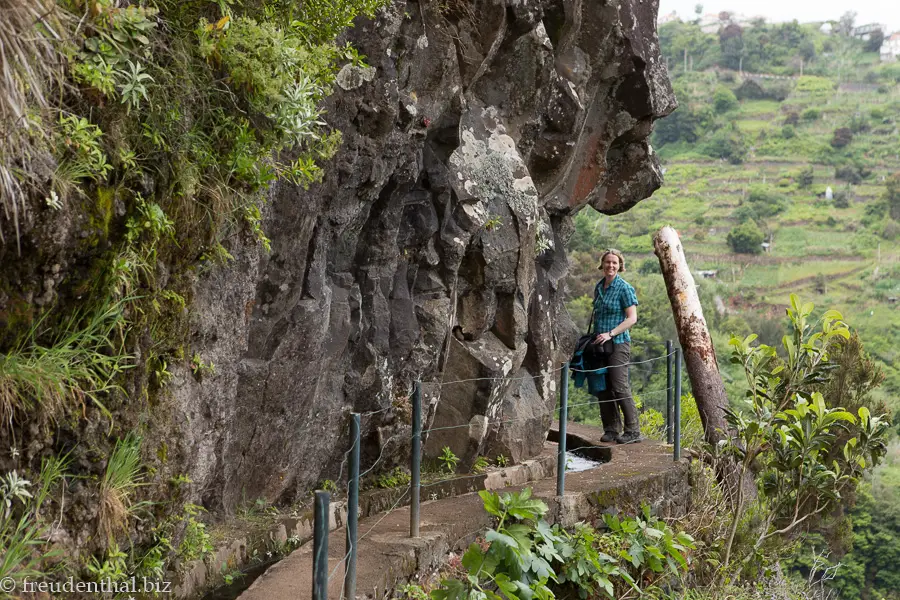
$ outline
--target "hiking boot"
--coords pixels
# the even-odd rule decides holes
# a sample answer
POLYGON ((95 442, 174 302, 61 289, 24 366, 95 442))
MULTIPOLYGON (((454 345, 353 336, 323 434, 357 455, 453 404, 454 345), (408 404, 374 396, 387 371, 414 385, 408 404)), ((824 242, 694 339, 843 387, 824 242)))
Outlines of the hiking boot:
POLYGON ((614 442, 620 435, 616 432, 605 432, 603 436, 600 439, 601 442, 608 443, 614 442))
POLYGON ((615 440, 617 444, 621 444, 638 443, 641 441, 641 437, 640 432, 626 432, 616 438, 615 440))

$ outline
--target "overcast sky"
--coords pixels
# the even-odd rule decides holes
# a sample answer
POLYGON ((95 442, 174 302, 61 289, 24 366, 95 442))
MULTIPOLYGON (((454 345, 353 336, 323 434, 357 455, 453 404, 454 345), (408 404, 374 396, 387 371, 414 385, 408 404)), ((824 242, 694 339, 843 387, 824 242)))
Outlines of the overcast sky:
POLYGON ((796 18, 799 22, 813 21, 836 20, 843 14, 849 10, 857 12, 856 24, 876 22, 887 24, 891 32, 900 30, 900 1, 896 0, 660 0, 659 14, 664 15, 676 11, 682 19, 693 18, 695 4, 702 4, 704 13, 710 12, 715 13, 726 10, 751 16, 762 15, 774 21, 788 21, 796 18))

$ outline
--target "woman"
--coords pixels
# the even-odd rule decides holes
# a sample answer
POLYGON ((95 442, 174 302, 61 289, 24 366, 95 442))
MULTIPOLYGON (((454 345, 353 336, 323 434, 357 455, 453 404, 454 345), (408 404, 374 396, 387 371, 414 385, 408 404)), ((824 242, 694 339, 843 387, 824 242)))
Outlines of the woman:
POLYGON ((637 298, 634 288, 619 276, 625 269, 624 257, 620 251, 611 248, 602 255, 599 268, 605 277, 595 286, 593 309, 594 313, 594 332, 599 332, 592 344, 603 344, 612 340, 612 352, 608 354, 607 389, 598 395, 604 432, 601 440, 605 442, 632 443, 640 441, 638 414, 629 388, 628 364, 630 360, 630 346, 631 338, 628 330, 637 322, 637 298), (620 436, 621 422, 619 408, 624 416, 624 431, 620 436))

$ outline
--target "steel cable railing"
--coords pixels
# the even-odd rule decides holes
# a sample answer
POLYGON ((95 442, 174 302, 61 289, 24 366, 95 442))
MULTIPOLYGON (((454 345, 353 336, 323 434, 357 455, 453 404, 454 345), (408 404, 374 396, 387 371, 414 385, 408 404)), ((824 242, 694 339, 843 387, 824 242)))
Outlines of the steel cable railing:
MULTIPOLYGON (((345 465, 349 464, 347 486, 346 553, 329 574, 327 567, 328 504, 331 498, 327 492, 317 491, 315 497, 313 567, 313 600, 327 600, 328 581, 343 564, 345 569, 340 598, 354 598, 356 593, 356 559, 359 543, 374 530, 396 509, 409 493, 410 497, 410 537, 419 537, 421 489, 446 484, 457 480, 483 478, 484 474, 467 475, 421 484, 421 437, 433 432, 472 427, 472 422, 422 429, 422 382, 416 382, 412 400, 412 434, 398 433, 383 441, 378 457, 365 471, 360 472, 359 456, 361 432, 359 419, 391 410, 392 406, 364 413, 351 413, 350 447, 342 459, 338 481, 342 479, 345 465), (382 463, 387 448, 393 440, 405 438, 410 442, 410 482, 398 495, 392 505, 362 536, 358 536, 359 494, 359 481, 382 463)), ((673 458, 680 461, 681 365, 681 351, 667 340, 665 355, 615 366, 620 367, 649 364, 666 359, 666 388, 641 392, 642 397, 666 392, 665 426, 667 441, 673 444, 673 458)), ((557 496, 565 494, 568 410, 575 407, 619 401, 623 398, 607 398, 572 404, 568 403, 569 373, 598 373, 601 369, 572 369, 568 362, 556 369, 552 369, 530 378, 547 377, 554 373, 560 373, 559 412, 559 440, 557 446, 557 496)), ((440 387, 477 381, 521 381, 528 377, 485 377, 434 383, 440 387)), ((496 426, 534 418, 529 416, 520 418, 489 420, 486 425, 496 426)), ((568 451, 575 452, 600 448, 604 446, 582 445, 568 451)))

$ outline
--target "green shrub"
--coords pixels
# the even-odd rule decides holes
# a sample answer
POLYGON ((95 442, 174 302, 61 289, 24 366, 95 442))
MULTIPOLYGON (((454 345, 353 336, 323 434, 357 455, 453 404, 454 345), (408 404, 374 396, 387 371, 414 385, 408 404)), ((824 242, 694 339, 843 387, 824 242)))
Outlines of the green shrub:
POLYGON ((762 249, 761 245, 764 240, 764 234, 753 220, 748 220, 734 228, 728 233, 726 240, 733 252, 744 254, 757 254, 761 253, 762 249))
POLYGON ((732 217, 737 220, 739 224, 749 221, 759 221, 760 217, 753 207, 746 204, 743 204, 732 213, 732 217))
POLYGON ((800 187, 804 188, 808 187, 813 184, 814 178, 814 171, 812 166, 807 166, 802 169, 799 173, 797 177, 797 182, 800 187))
POLYGON ((796 90, 802 92, 813 94, 827 94, 833 92, 835 88, 835 82, 830 79, 822 77, 806 75, 798 79, 796 85, 796 90))
POLYGON ((802 119, 806 121, 814 121, 819 119, 821 115, 820 110, 816 108, 811 107, 804 110, 802 114, 802 119))
POLYGON ((884 197, 887 206, 888 212, 893 219, 900 220, 900 173, 896 173, 887 178, 886 187, 884 197))
POLYGON ((738 107, 738 100, 734 93, 729 89, 723 86, 719 86, 715 91, 713 95, 713 103, 716 113, 725 113, 738 107))
POLYGON ((830 142, 831 146, 835 148, 842 148, 847 146, 853 140, 853 133, 848 127, 843 127, 835 130, 831 141, 830 142))
POLYGON ((863 164, 857 163, 853 164, 844 164, 840 165, 835 168, 835 178, 857 185, 867 178, 871 175, 871 170, 863 164))
POLYGON ((637 271, 642 275, 646 275, 657 274, 661 273, 658 259, 651 258, 643 261, 642 262, 637 271))
POLYGON ((835 192, 833 198, 833 204, 835 208, 848 208, 851 201, 856 197, 852 190, 852 188, 849 184, 844 188, 840 189, 835 192))
POLYGON ((743 136, 739 130, 731 128, 724 128, 715 132, 701 147, 701 151, 712 158, 718 158, 727 160, 730 164, 739 164, 743 162, 747 152, 747 145, 743 136))
POLYGON ((856 134, 869 130, 870 125, 866 117, 859 113, 856 113, 852 115, 848 124, 848 128, 855 134, 856 134))
POLYGON ((774 188, 768 185, 755 185, 750 187, 746 202, 760 217, 764 218, 773 216, 785 210, 787 203, 786 197, 774 188))
POLYGON ((881 232, 881 236, 886 240, 893 241, 897 239, 900 234, 900 224, 896 221, 892 219, 888 219, 884 224, 881 232))
POLYGON ((782 127, 781 132, 781 136, 785 139, 790 139, 796 136, 794 126, 787 124, 782 127))

